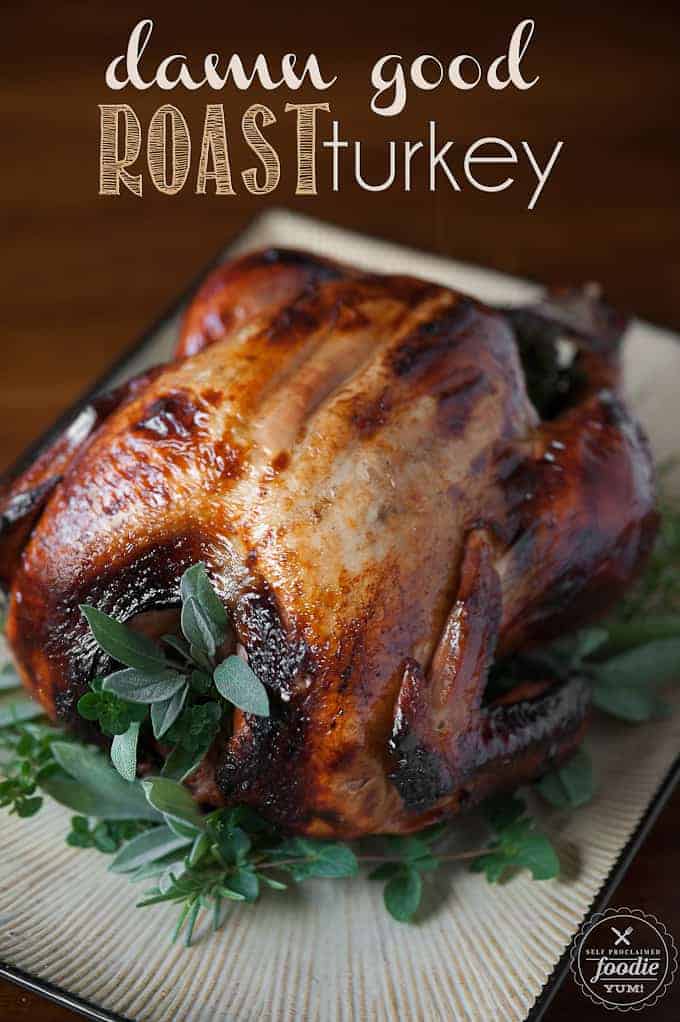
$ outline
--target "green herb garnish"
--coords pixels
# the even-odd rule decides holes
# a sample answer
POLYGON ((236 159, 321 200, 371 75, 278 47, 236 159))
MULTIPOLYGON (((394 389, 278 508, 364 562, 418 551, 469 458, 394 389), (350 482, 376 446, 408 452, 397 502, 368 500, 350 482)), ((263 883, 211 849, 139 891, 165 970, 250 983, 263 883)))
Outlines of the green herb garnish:
POLYGON ((241 657, 232 655, 217 663, 217 652, 231 633, 227 614, 212 586, 204 565, 199 562, 185 571, 180 583, 182 636, 163 636, 165 648, 92 606, 82 605, 81 610, 100 649, 124 667, 90 683, 92 690, 81 697, 77 705, 78 711, 86 720, 98 722, 102 733, 112 737, 111 760, 121 776, 131 782, 136 776, 138 746, 150 729, 155 739, 161 739, 172 747, 167 758, 169 776, 181 780, 197 767, 219 731, 222 720, 230 715, 234 706, 246 712, 261 716, 269 716, 269 701, 265 687, 241 657))
POLYGON ((548 804, 560 809, 573 809, 588 803, 592 799, 594 791, 594 782, 592 764, 586 749, 581 747, 568 761, 557 769, 545 774, 536 785, 536 789, 548 804))
MULTIPOLYGON (((135 882, 150 881, 155 885, 140 898, 140 907, 171 900, 180 908, 175 934, 190 944, 205 912, 215 929, 224 923, 229 905, 254 903, 265 889, 279 891, 312 878, 349 878, 368 865, 372 879, 383 882, 385 907, 401 923, 416 918, 429 876, 451 862, 470 860, 471 868, 495 884, 523 868, 539 881, 559 874, 559 860, 552 842, 528 814, 525 801, 516 795, 495 798, 483 804, 482 813, 490 832, 486 847, 450 854, 444 846, 456 823, 438 825, 411 836, 384 838, 374 855, 345 843, 283 836, 246 805, 202 814, 182 781, 197 767, 234 706, 250 714, 269 715, 268 693, 244 660, 232 654, 219 662, 219 649, 233 637, 230 623, 201 563, 186 570, 181 583, 182 636, 164 636, 158 644, 92 607, 83 608, 96 642, 121 667, 103 678, 95 679, 78 704, 79 713, 112 739, 111 764, 102 753, 31 719, 41 714, 40 706, 27 699, 0 703, 0 804, 22 817, 36 814, 46 793, 75 812, 66 842, 114 856, 109 868, 135 882), (160 777, 136 778, 137 744, 152 737, 169 749, 160 777)), ((646 575, 607 622, 493 668, 489 699, 531 676, 566 678, 575 673, 591 680, 595 707, 630 723, 648 720, 666 712, 657 689, 680 678, 680 512, 666 512, 661 534, 646 575)), ((570 760, 545 775, 534 787, 544 800, 562 811, 587 803, 594 791, 593 772, 586 750, 580 748, 570 760)), ((18 687, 18 677, 1 671, 0 690, 18 687)))
POLYGON ((52 743, 62 737, 58 730, 35 724, 27 724, 4 727, 0 730, 0 772, 3 778, 0 782, 0 805, 20 817, 29 817, 35 815, 43 805, 43 797, 36 793, 50 771, 54 771, 56 764, 52 751, 52 743))
POLYGON ((556 878, 560 871, 560 863, 556 852, 548 837, 537 828, 534 820, 526 814, 524 803, 519 799, 513 798, 508 805, 511 811, 499 814, 498 800, 494 800, 487 812, 489 822, 496 833, 488 850, 474 860, 470 868, 475 872, 484 872, 489 883, 499 882, 509 873, 526 867, 536 881, 556 878))
POLYGON ((93 848, 105 854, 115 854, 125 842, 128 846, 136 836, 143 837, 148 833, 152 833, 161 828, 154 827, 152 832, 147 831, 147 825, 140 821, 120 821, 102 820, 98 822, 94 822, 83 816, 74 816, 71 820, 71 830, 66 837, 66 843, 74 847, 83 848, 93 848))

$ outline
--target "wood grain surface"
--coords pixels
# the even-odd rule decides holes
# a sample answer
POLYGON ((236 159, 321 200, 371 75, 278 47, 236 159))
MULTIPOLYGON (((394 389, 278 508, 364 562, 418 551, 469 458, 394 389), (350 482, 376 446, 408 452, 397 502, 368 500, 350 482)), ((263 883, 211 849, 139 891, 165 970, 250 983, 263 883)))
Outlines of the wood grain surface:
MULTIPOLYGON (((156 316, 225 242, 266 204, 284 205, 350 227, 547 283, 599 279, 614 302, 650 320, 680 328, 680 137, 678 133, 680 16, 677 2, 532 4, 537 33, 525 60, 527 73, 541 75, 539 84, 527 92, 446 89, 410 95, 400 118, 378 118, 369 111, 371 66, 383 54, 434 54, 444 60, 466 51, 487 62, 502 52, 514 25, 528 14, 522 5, 488 2, 483 5, 385 4, 266 4, 256 0, 240 8, 211 4, 59 2, 52 4, 11 0, 2 11, 3 84, 0 91, 0 119, 4 141, 0 197, 3 371, 0 375, 0 469, 6 467, 156 316), (333 194, 325 172, 316 197, 294 198, 294 132, 283 111, 285 100, 320 99, 315 94, 226 90, 221 94, 127 90, 114 96, 104 86, 104 67, 124 46, 130 29, 141 16, 155 18, 151 60, 180 51, 194 61, 212 50, 252 60, 257 54, 316 53, 324 69, 340 78, 326 98, 346 137, 363 141, 368 175, 384 177, 386 139, 421 139, 431 118, 461 149, 479 137, 498 135, 515 143, 526 138, 543 154, 562 138, 565 147, 533 213, 526 210, 527 174, 518 169, 518 185, 496 196, 464 190, 363 192, 350 182, 333 194), (154 108, 171 99, 186 115, 198 148, 205 102, 224 102, 236 179, 253 161, 239 134, 240 117, 249 102, 267 102, 278 118, 272 137, 281 153, 283 172, 279 189, 264 200, 240 191, 235 197, 197 196, 188 187, 174 198, 154 193, 146 178, 144 198, 98 196, 98 103, 131 102, 145 124, 154 108)), ((614 903, 654 912, 680 940, 680 794, 676 792, 614 897, 614 903)), ((0 982, 0 1019, 63 1022, 76 1016, 10 984, 0 982)), ((567 980, 547 1012, 551 1022, 605 1017, 567 980)), ((678 1018, 680 981, 674 993, 645 1015, 658 1020, 678 1018)))

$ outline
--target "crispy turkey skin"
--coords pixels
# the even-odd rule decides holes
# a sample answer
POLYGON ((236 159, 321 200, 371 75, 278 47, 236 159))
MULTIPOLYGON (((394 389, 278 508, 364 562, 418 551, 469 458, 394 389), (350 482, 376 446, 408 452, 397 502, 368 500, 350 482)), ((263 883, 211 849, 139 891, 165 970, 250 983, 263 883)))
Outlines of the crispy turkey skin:
POLYGON ((235 711, 232 732, 219 736, 191 783, 199 799, 215 804, 250 803, 285 829, 326 837, 411 831, 492 793, 527 781, 570 753, 582 735, 588 702, 584 683, 535 682, 491 705, 481 703, 491 660, 578 626, 604 611, 634 576, 653 541, 656 525, 653 472, 646 440, 616 392, 619 327, 594 299, 568 293, 523 314, 496 312, 449 289, 409 277, 361 273, 305 253, 269 249, 222 266, 206 281, 187 312, 175 359, 88 407, 46 453, 7 487, 0 503, 0 577, 9 594, 7 635, 24 682, 53 718, 75 722, 75 703, 94 674, 111 667, 95 646, 78 606, 86 602, 130 624, 153 628, 148 614, 178 607, 180 574, 191 564, 203 560, 256 674, 270 691, 271 717, 257 718, 235 711), (577 346, 578 383, 561 413, 542 421, 527 393, 517 337, 545 323, 559 326, 577 346))

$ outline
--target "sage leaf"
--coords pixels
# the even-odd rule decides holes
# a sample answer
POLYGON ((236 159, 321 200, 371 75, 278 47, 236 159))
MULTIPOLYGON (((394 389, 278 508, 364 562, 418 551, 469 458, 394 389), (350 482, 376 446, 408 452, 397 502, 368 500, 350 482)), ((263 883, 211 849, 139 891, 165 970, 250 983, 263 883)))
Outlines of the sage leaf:
POLYGON ((661 685, 673 681, 680 680, 680 639, 659 639, 617 655, 597 666, 596 679, 598 686, 607 685, 620 686, 661 685))
POLYGON ((188 865, 192 867, 199 863, 203 857, 207 854, 211 846, 210 838, 206 832, 201 832, 194 838, 188 859, 188 865))
POLYGON ((286 884, 263 873, 259 873, 258 877, 261 883, 274 890, 283 891, 288 889, 286 884))
POLYGON ((600 649, 608 640, 609 634, 608 630, 604 628, 593 627, 588 629, 584 629, 577 633, 574 654, 577 662, 584 660, 600 649))
POLYGON ((629 723, 642 723, 667 716, 667 705, 656 695, 655 691, 643 687, 604 685, 596 685, 592 694, 592 702, 599 709, 613 717, 623 720, 629 723))
POLYGON ((570 759, 559 768, 548 773, 536 783, 536 788, 542 797, 550 804, 559 809, 576 808, 587 803, 592 799, 594 791, 593 771, 590 756, 582 746, 570 759))
POLYGON ((595 627, 581 630, 575 634, 553 642, 549 649, 549 654, 564 662, 568 668, 573 669, 578 668, 583 660, 590 656, 606 644, 609 634, 607 629, 595 627))
POLYGON ((183 659, 190 660, 190 649, 188 643, 181 637, 169 634, 166 634, 161 637, 161 641, 163 642, 171 648, 183 659))
POLYGON ((186 683, 184 676, 171 669, 153 673, 146 673, 134 668, 115 672, 104 679, 102 686, 103 691, 111 692, 127 701, 137 703, 149 703, 164 702, 176 694, 186 683))
MULTIPOLYGON (((132 883, 137 883, 152 878, 157 878, 163 876, 171 870, 176 873, 180 872, 183 866, 183 861, 184 847, 177 853, 170 853, 163 858, 140 867, 134 871, 126 874, 128 880, 132 883)), ((186 844, 190 843, 190 839, 185 839, 186 844)))
POLYGON ((197 769, 212 742, 211 737, 202 748, 195 750, 188 750, 179 744, 175 746, 167 758, 161 772, 161 776, 178 782, 182 781, 197 769))
POLYGON ((0 672, 0 691, 7 691, 21 688, 22 684, 21 680, 11 664, 6 663, 0 672))
POLYGON ((187 822, 177 817, 170 814, 165 814, 164 818, 168 826, 177 836, 185 838, 189 840, 194 840, 200 832, 196 825, 187 822))
POLYGON ((44 715, 45 711, 39 703, 28 697, 19 697, 8 701, 4 701, 0 707, 0 728, 9 727, 15 724, 34 719, 44 715))
POLYGON ((137 747, 140 727, 140 723, 135 721, 130 724, 127 731, 123 734, 115 735, 112 742, 110 753, 112 763, 120 775, 128 782, 134 781, 136 777, 137 753, 137 747))
POLYGON ((397 874, 391 877, 386 884, 384 891, 384 902, 387 910, 394 919, 401 922, 407 922, 411 920, 419 907, 422 895, 422 880, 418 871, 413 866, 402 865, 397 874))
POLYGON ((151 709, 151 717, 153 733, 157 739, 161 738, 176 720, 183 708, 187 694, 188 688, 185 683, 171 698, 161 702, 153 702, 151 709))
POLYGON ((269 702, 266 688, 240 656, 230 655, 214 671, 213 678, 218 692, 227 700, 240 709, 245 712, 264 717, 269 716, 269 702))
POLYGON ((183 604, 192 599, 197 603, 209 625, 215 645, 219 646, 226 638, 229 628, 229 621, 225 610, 210 581, 204 563, 198 562, 185 571, 180 585, 183 604))
POLYGON ((93 607, 88 605, 81 605, 80 608, 100 648, 115 660, 129 667, 152 673, 157 673, 168 668, 168 664, 162 653, 151 639, 93 607))
POLYGON ((182 876, 187 870, 186 858, 182 857, 181 859, 167 862, 169 864, 162 869, 158 884, 158 888, 161 894, 166 894, 175 884, 178 878, 182 876))
POLYGON ((84 816, 95 817, 102 812, 109 819, 130 819, 135 817, 134 809, 121 811, 118 805, 113 806, 109 803, 104 803, 100 797, 91 790, 86 789, 62 769, 52 770, 40 779, 40 788, 53 799, 60 804, 84 816))
POLYGON ((259 879, 252 867, 242 866, 229 876, 227 884, 229 890, 238 894, 241 894, 246 901, 253 902, 259 897, 259 879))
POLYGON ((148 802, 161 813, 189 824, 202 831, 205 826, 203 817, 187 788, 168 777, 158 777, 141 782, 148 802))
POLYGON ((667 715, 667 708, 657 694, 657 688, 674 680, 680 680, 680 639, 660 639, 619 654, 602 663, 593 666, 592 672, 594 680, 592 699, 595 706, 613 716, 631 723, 639 723, 667 715))
POLYGON ((181 615, 181 627, 184 635, 191 645, 209 657, 214 657, 217 646, 210 621, 195 598, 191 597, 183 603, 181 615))
POLYGON ((149 803, 140 784, 126 782, 100 753, 76 743, 56 741, 51 744, 52 755, 64 772, 75 784, 75 789, 83 798, 74 797, 74 785, 68 784, 58 775, 49 774, 40 780, 40 786, 54 798, 83 815, 99 818, 121 820, 143 819, 159 822, 162 816, 149 803))
POLYGON ((214 668, 210 657, 200 648, 193 644, 190 647, 190 655, 193 662, 199 669, 210 674, 214 668))
POLYGON ((608 639, 602 651, 607 657, 649 643, 655 640, 674 639, 680 639, 680 615, 655 615, 624 622, 620 624, 614 623, 608 627, 608 639))
POLYGON ((110 871, 116 873, 128 873, 161 859, 178 850, 187 847, 191 844, 191 839, 177 836, 167 825, 160 825, 134 837, 123 846, 109 866, 110 871))

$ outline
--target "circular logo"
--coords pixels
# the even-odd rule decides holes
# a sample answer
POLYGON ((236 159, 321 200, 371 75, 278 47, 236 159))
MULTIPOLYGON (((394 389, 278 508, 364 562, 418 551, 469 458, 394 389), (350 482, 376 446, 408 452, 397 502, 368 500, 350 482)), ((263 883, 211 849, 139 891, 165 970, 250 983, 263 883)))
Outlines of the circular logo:
POLYGON ((677 950, 672 936, 658 919, 637 909, 622 908, 610 909, 591 917, 581 928, 574 940, 571 952, 571 966, 576 982, 586 996, 595 1003, 618 1011, 638 1011, 653 1005, 662 997, 673 980, 677 966, 677 950))

